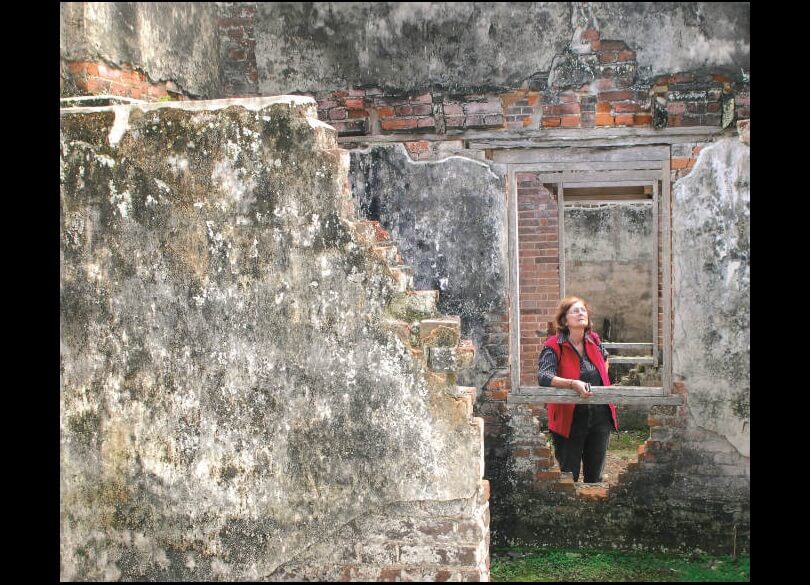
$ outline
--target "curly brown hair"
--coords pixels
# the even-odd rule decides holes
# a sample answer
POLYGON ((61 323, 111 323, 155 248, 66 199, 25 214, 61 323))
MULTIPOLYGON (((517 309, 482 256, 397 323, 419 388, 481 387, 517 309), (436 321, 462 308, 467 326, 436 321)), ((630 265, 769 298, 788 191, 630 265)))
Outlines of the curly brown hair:
POLYGON ((592 330, 593 323, 591 317, 592 309, 589 303, 580 297, 574 296, 567 296, 561 300, 556 309, 553 322, 549 322, 549 325, 553 325, 556 332, 562 332, 568 334, 568 328, 566 324, 566 317, 569 310, 574 303, 581 302, 587 310, 588 320, 585 330, 586 333, 592 330))

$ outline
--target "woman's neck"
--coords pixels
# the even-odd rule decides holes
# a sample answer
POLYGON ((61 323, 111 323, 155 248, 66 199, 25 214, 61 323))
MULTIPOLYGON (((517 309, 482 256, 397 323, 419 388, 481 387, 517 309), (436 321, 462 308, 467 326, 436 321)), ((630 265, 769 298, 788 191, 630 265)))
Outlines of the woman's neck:
POLYGON ((578 345, 582 343, 584 338, 584 334, 585 332, 584 328, 569 328, 569 338, 571 342, 578 345))

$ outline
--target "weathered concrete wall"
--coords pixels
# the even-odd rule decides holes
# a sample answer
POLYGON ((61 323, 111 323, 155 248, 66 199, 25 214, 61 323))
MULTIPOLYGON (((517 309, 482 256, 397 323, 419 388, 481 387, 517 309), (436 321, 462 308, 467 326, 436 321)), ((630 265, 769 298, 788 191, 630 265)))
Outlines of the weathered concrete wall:
POLYGON ((421 91, 438 85, 451 92, 464 92, 550 81, 563 86, 584 81, 573 57, 580 49, 579 33, 588 28, 599 28, 603 39, 623 39, 637 53, 642 76, 709 68, 735 74, 750 67, 749 3, 557 3, 553 2, 507 3, 480 2, 472 3, 349 2, 338 5, 324 2, 300 3, 259 3, 255 23, 257 67, 261 94, 326 91, 368 85, 407 92, 421 91))
POLYGON ((673 300, 674 321, 673 338, 673 375, 681 379, 689 393, 690 421, 693 426, 715 432, 727 440, 745 457, 750 457, 750 239, 750 147, 734 139, 726 139, 702 150, 692 173, 675 184, 673 192, 673 300))
POLYGON ((652 342, 653 242, 652 205, 623 203, 585 206, 568 206, 564 207, 565 261, 565 294, 582 296, 592 305, 595 328, 604 336, 609 333, 603 328, 604 318, 610 321, 610 342, 652 342))
POLYGON ((160 2, 62 2, 60 6, 60 51, 62 59, 68 61, 100 61, 119 68, 124 65, 141 69, 153 82, 173 80, 182 92, 202 97, 219 97, 220 63, 218 25, 218 8, 216 3, 160 2))
MULTIPOLYGON (((479 350, 477 371, 485 374, 495 366, 497 356, 489 354, 485 341, 487 324, 493 316, 507 311, 508 277, 505 193, 503 179, 491 171, 488 164, 460 157, 450 157, 436 162, 413 162, 400 144, 351 151, 351 178, 353 193, 361 215, 379 221, 390 232, 404 258, 414 267, 414 286, 418 289, 439 289, 439 311, 462 316, 462 334, 471 338, 479 350)), ((470 371, 471 378, 463 383, 479 386, 482 382, 470 371)))
POLYGON ((470 397, 461 398, 450 373, 427 373, 419 356, 388 322, 384 309, 404 289, 384 261, 372 254, 347 214, 351 208, 347 153, 336 148, 334 131, 317 121, 311 98, 288 98, 233 102, 185 102, 177 105, 63 110, 61 140, 61 575, 64 580, 213 580, 325 578, 335 571, 348 578, 392 579, 406 570, 448 578, 488 578, 488 523, 480 420, 471 419, 470 397))

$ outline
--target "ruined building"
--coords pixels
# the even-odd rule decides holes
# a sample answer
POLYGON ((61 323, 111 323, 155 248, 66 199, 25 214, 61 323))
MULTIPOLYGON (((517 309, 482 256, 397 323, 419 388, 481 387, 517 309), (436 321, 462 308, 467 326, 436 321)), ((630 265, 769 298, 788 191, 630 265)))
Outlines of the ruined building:
POLYGON ((61 3, 61 327, 61 578, 72 580, 489 580, 489 545, 536 545, 736 553, 749 549, 749 231, 750 9, 748 3, 61 3), (545 432, 545 402, 576 401, 567 391, 537 387, 536 362, 555 305, 563 294, 581 294, 593 302, 598 330, 637 381, 597 392, 627 413, 642 412, 650 434, 635 460, 605 487, 576 484, 556 466, 545 432))

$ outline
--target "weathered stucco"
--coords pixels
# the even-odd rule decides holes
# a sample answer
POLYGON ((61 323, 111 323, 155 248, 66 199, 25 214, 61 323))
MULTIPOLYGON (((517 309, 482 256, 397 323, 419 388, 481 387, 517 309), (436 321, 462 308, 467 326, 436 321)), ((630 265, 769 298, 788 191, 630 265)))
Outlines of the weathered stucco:
POLYGON ((404 258, 414 267, 414 288, 439 290, 439 311, 461 316, 463 335, 471 338, 478 349, 479 370, 490 371, 494 362, 481 347, 488 315, 506 312, 508 283, 505 195, 502 178, 492 172, 487 164, 457 156, 431 162, 413 162, 400 144, 352 151, 350 179, 360 215, 379 221, 390 232, 404 258))
POLYGON ((743 456, 750 457, 750 233, 750 147, 735 139, 724 139, 702 150, 693 171, 673 186, 673 375, 681 379, 687 388, 691 423, 724 436, 743 456))
POLYGON ((706 68, 737 75, 749 69, 749 3, 560 3, 552 2, 506 3, 481 2, 471 3, 350 2, 338 4, 323 2, 301 3, 259 3, 256 19, 256 56, 261 94, 301 91, 322 91, 368 85, 407 92, 425 90, 437 85, 452 93, 541 84, 550 78, 558 83, 573 78, 566 71, 569 56, 579 51, 579 33, 596 25, 603 39, 625 40, 638 53, 641 77, 706 68))
POLYGON ((649 204, 612 204, 584 206, 565 206, 564 213, 566 295, 578 295, 588 300, 592 307, 595 327, 606 339, 616 342, 652 342, 652 273, 653 269, 652 208, 649 204), (610 320, 610 331, 604 327, 604 319, 610 320))
POLYGON ((102 60, 119 67, 125 64, 143 70, 153 82, 172 80, 184 91, 196 96, 215 97, 219 95, 220 61, 218 27, 218 8, 216 3, 160 2, 62 2, 60 6, 60 51, 63 59, 74 61, 102 60))
POLYGON ((619 39, 625 41, 630 48, 636 51, 639 67, 654 75, 682 71, 715 69, 734 74, 750 69, 750 2, 577 2, 572 4, 576 23, 582 27, 592 26, 599 30, 602 39, 619 39))
MULTIPOLYGON (((384 309, 395 291, 384 263, 364 249, 346 218, 348 155, 335 148, 335 132, 316 120, 311 98, 264 99, 237 102, 63 110, 61 137, 61 311, 60 315, 61 433, 61 577, 65 580, 226 580, 291 578, 290 568, 317 544, 324 566, 334 568, 333 556, 360 567, 373 564, 374 535, 355 529, 353 548, 347 548, 338 531, 362 525, 367 514, 397 516, 413 502, 434 521, 440 515, 430 503, 481 509, 482 432, 441 381, 428 383, 423 368, 384 321, 384 309)), ((487 554, 480 513, 477 547, 472 547, 473 566, 487 554)), ((393 543, 394 563, 407 563, 406 546, 393 543)), ((307 566, 318 578, 316 562, 307 566)))

